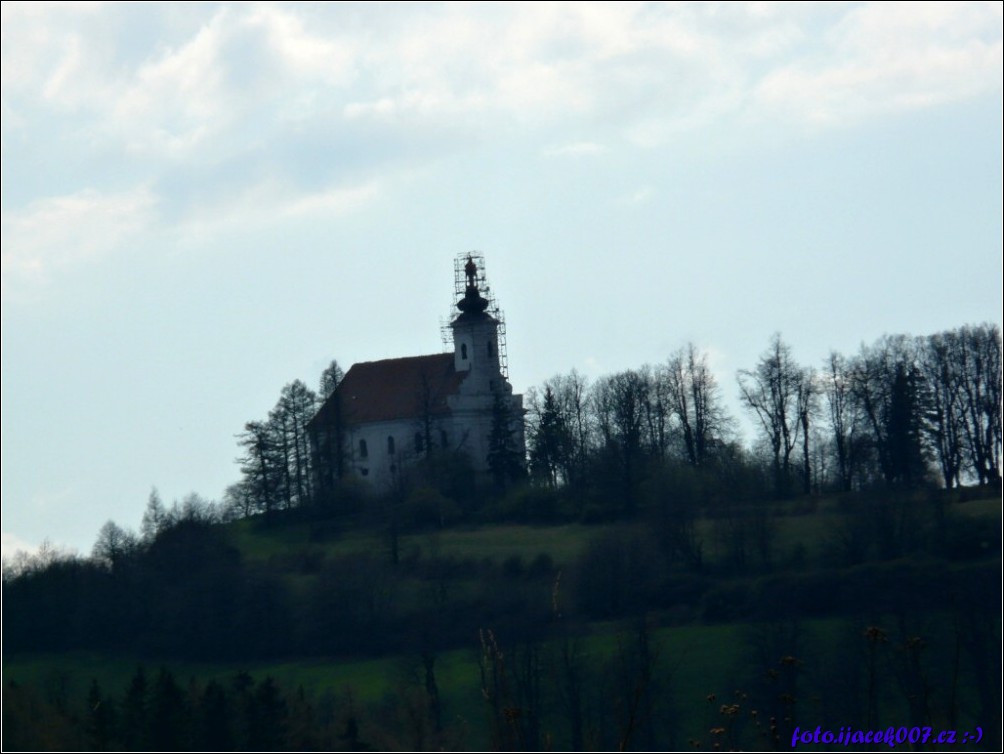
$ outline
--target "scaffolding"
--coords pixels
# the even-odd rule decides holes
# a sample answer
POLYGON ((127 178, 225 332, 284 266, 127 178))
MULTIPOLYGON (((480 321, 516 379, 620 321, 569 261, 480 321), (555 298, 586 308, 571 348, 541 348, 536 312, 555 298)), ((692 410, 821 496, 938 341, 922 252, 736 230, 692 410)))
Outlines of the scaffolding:
POLYGON ((475 264, 477 269, 475 281, 482 297, 488 301, 487 313, 497 321, 498 353, 500 370, 504 379, 508 380, 508 364, 506 340, 506 329, 504 315, 493 294, 487 280, 484 255, 476 250, 457 254, 454 263, 454 298, 451 303, 449 316, 439 321, 444 352, 453 348, 451 323, 455 319, 456 302, 464 297, 466 292, 467 280, 465 268, 469 257, 475 264))

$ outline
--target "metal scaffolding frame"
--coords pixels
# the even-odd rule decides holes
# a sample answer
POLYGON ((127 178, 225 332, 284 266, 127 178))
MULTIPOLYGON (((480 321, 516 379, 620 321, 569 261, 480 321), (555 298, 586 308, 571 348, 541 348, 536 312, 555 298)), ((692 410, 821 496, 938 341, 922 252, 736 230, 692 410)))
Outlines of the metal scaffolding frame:
POLYGON ((477 251, 459 252, 454 261, 454 299, 451 303, 450 315, 440 322, 441 337, 444 351, 450 351, 453 345, 451 324, 455 316, 456 301, 465 296, 467 282, 465 266, 469 257, 473 260, 477 268, 476 282, 480 293, 488 302, 487 313, 498 322, 498 355, 501 374, 508 381, 508 365, 505 322, 504 315, 488 283, 484 255, 477 251))

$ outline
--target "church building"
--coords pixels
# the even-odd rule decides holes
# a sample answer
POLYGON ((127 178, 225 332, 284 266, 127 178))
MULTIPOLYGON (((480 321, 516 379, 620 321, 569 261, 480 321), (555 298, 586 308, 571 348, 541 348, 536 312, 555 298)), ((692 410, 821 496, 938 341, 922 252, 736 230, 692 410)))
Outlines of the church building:
POLYGON ((474 252, 458 257, 455 272, 456 315, 449 324, 453 347, 451 352, 354 364, 308 425, 313 442, 321 485, 352 476, 368 481, 375 491, 390 489, 411 464, 428 453, 441 450, 466 453, 475 472, 486 478, 497 471, 501 453, 522 463, 525 453, 522 395, 515 395, 507 377, 504 335, 504 321, 486 282, 483 256, 474 252))

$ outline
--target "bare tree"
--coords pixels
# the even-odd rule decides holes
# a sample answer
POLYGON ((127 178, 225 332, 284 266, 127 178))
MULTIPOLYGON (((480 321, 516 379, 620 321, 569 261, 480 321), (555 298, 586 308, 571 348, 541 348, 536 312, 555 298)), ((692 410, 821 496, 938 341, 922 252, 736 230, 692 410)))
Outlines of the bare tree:
POLYGON ((758 418, 771 449, 776 493, 783 496, 788 493, 791 467, 791 455, 797 442, 804 414, 805 392, 803 385, 806 373, 793 360, 789 346, 783 342, 779 333, 772 337, 768 350, 763 354, 754 370, 741 370, 737 375, 742 403, 758 418))
POLYGON ((969 326, 962 328, 960 335, 960 367, 962 374, 963 411, 966 445, 972 470, 981 484, 995 483, 999 485, 1001 480, 1002 416, 1002 343, 1000 329, 994 325, 985 324, 975 327, 969 326))
POLYGON ((950 489, 959 485, 962 466, 965 416, 963 398, 963 374, 965 350, 957 331, 950 331, 933 335, 923 340, 919 349, 919 365, 928 385, 930 400, 927 429, 940 469, 945 487, 950 489))
POLYGON ((106 564, 113 569, 117 566, 120 561, 135 550, 137 543, 135 535, 123 529, 109 519, 101 528, 92 550, 92 556, 95 560, 106 564))
POLYGON ((884 337, 871 347, 863 347, 851 370, 854 399, 859 403, 882 476, 887 484, 911 486, 921 482, 927 472, 927 449, 925 445, 927 386, 917 365, 916 342, 904 335, 884 337))
POLYGON ((245 478, 228 486, 224 493, 222 518, 226 521, 249 517, 258 510, 259 501, 254 493, 253 485, 245 478))
POLYGON ((832 433, 834 454, 836 458, 839 488, 850 492, 860 459, 859 440, 861 433, 861 417, 852 390, 852 377, 849 364, 845 358, 833 350, 828 357, 823 375, 823 393, 826 398, 829 421, 832 433))
POLYGON ((685 348, 672 355, 663 369, 657 373, 657 393, 665 389, 670 411, 680 425, 687 461, 694 467, 704 466, 716 441, 721 440, 727 431, 729 418, 722 404, 718 385, 707 363, 707 356, 698 352, 693 344, 689 343, 685 348))
POLYGON ((812 490, 812 472, 810 448, 810 419, 814 418, 817 412, 818 390, 815 372, 809 367, 800 370, 797 378, 796 391, 796 411, 798 418, 802 441, 803 477, 803 494, 810 494, 812 490))
POLYGON ((635 506, 635 495, 641 472, 644 451, 642 439, 649 385, 644 373, 630 370, 610 376, 598 382, 592 394, 592 400, 598 428, 605 452, 614 465, 625 511, 632 512, 635 506))

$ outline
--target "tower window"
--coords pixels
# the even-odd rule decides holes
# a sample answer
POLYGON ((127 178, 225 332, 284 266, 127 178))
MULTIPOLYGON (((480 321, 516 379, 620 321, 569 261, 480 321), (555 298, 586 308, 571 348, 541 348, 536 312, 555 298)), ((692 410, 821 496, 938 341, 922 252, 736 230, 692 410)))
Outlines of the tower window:
POLYGON ((487 346, 487 354, 489 358, 492 358, 494 355, 493 343, 490 341, 488 341, 487 346))
POLYGON ((422 453, 424 450, 424 440, 421 432, 416 432, 414 437, 415 453, 422 453))
POLYGON ((461 344, 461 359, 463 360, 468 360, 467 346, 466 344, 461 344))
POLYGON ((441 443, 441 447, 445 449, 448 448, 449 443, 448 442, 448 436, 446 430, 441 430, 440 435, 441 443))
POLYGON ((361 458, 368 458, 368 449, 367 444, 365 439, 359 439, 359 454, 361 458))
POLYGON ((395 452, 395 442, 393 436, 388 436, 387 441, 387 453, 392 456, 395 452))

